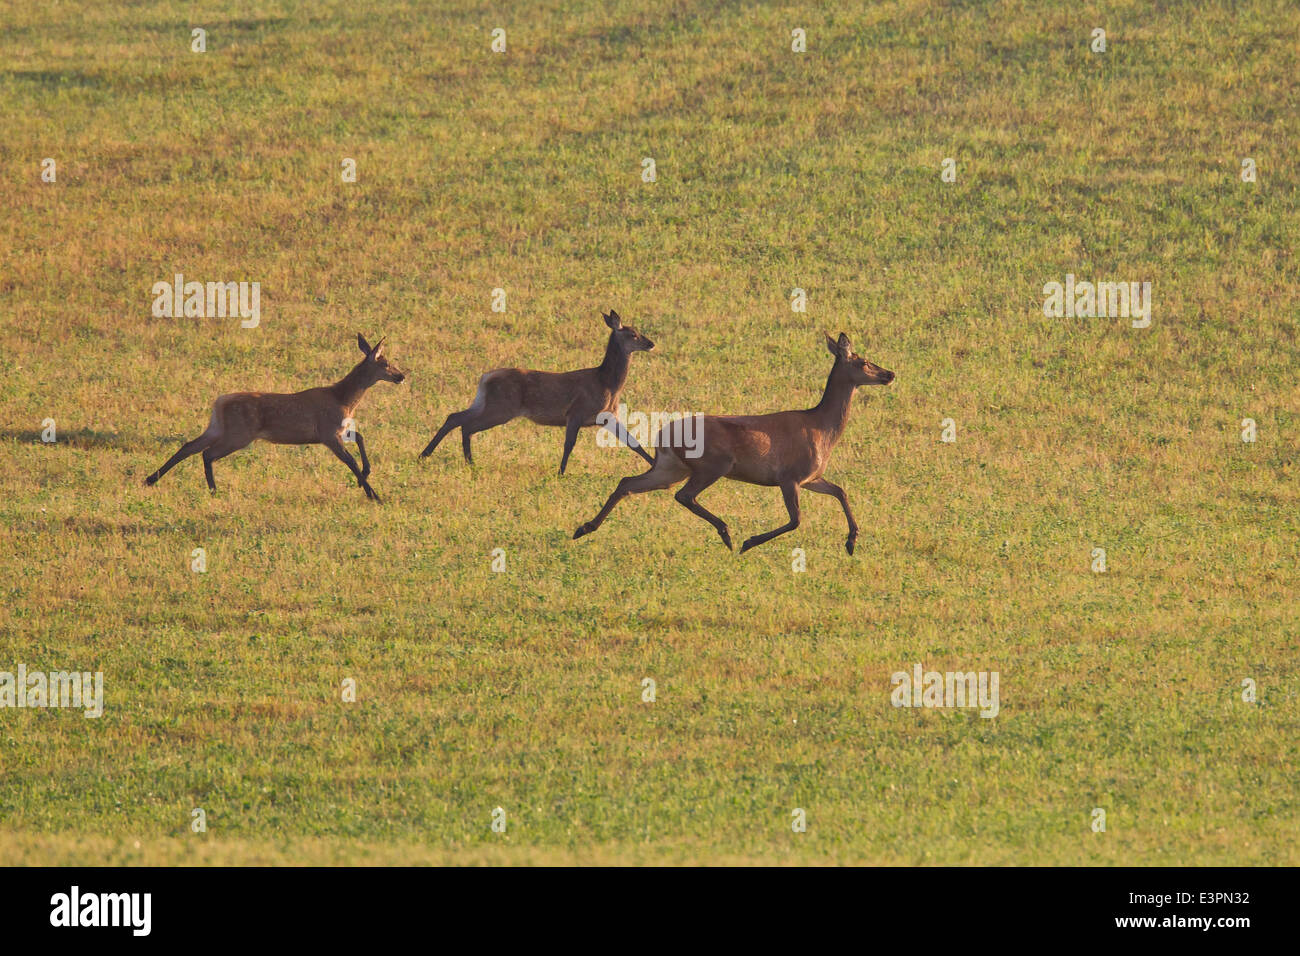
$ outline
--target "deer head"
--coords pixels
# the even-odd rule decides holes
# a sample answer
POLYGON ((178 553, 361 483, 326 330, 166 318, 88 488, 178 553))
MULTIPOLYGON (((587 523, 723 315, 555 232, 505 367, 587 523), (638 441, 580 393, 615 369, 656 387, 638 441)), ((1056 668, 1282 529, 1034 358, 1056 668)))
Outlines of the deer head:
POLYGON ((365 357, 359 367, 364 371, 367 381, 371 382, 384 381, 395 383, 401 383, 407 375, 393 363, 389 361, 383 352, 383 338, 372 348, 359 332, 357 338, 358 345, 365 357))
POLYGON ((630 327, 623 325, 617 312, 612 310, 607 314, 602 313, 606 324, 611 330, 611 341, 616 343, 623 352, 627 354, 637 351, 649 351, 655 347, 653 342, 630 327))
POLYGON ((825 336, 828 349, 836 359, 834 369, 844 369, 853 385, 887 385, 896 378, 893 372, 878 366, 853 352, 848 339, 844 333, 840 333, 838 340, 832 339, 829 335, 825 336))

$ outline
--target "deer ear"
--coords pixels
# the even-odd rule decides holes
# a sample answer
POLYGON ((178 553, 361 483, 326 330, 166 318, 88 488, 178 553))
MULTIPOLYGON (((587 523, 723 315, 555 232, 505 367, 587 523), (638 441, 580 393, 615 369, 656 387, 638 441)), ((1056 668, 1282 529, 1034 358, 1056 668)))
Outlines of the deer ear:
POLYGON ((617 330, 621 328, 621 320, 617 312, 612 309, 608 314, 604 316, 605 321, 609 328, 613 330, 617 330))
POLYGON ((827 334, 824 333, 826 345, 831 354, 838 357, 840 353, 838 343, 827 334))
POLYGON ((369 356, 372 350, 364 337, 361 333, 357 333, 357 342, 360 349, 365 355, 369 356))
POLYGON ((371 354, 375 357, 379 357, 382 353, 386 336, 378 341, 374 347, 371 354))

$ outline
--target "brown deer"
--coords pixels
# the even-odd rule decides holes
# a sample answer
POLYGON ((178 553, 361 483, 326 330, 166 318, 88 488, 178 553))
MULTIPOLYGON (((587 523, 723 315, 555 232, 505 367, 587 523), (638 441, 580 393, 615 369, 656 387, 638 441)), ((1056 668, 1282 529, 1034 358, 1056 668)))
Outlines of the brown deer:
POLYGON ((540 425, 565 427, 566 433, 559 473, 563 475, 580 428, 600 424, 649 462, 654 460, 614 417, 629 370, 631 352, 653 350, 654 343, 631 327, 623 326, 616 310, 602 316, 611 331, 601 366, 559 373, 513 368, 500 368, 481 375, 474 400, 467 409, 450 414, 419 457, 428 457, 450 431, 460 427, 465 461, 472 465, 471 436, 523 416, 540 425))
POLYGON ((827 346, 835 358, 822 399, 814 408, 754 416, 698 416, 693 441, 681 422, 671 423, 656 434, 654 464, 646 474, 623 478, 595 518, 576 529, 574 539, 595 532, 618 502, 630 494, 667 488, 688 478, 675 497, 684 507, 713 525, 729 549, 733 547, 726 524, 697 503, 697 495, 722 477, 758 485, 780 487, 791 521, 777 529, 751 537, 742 544, 740 553, 797 528, 800 522, 799 488, 832 496, 840 502, 848 522, 847 552, 852 556, 858 529, 842 488, 822 478, 834 447, 846 427, 853 391, 860 385, 887 385, 895 375, 853 353, 846 335, 841 333, 837 341, 826 336, 827 346))
POLYGON ((222 395, 214 401, 209 426, 200 436, 184 444, 166 463, 144 481, 151 487, 177 463, 202 451, 206 480, 210 491, 216 491, 211 464, 259 439, 278 444, 323 444, 351 469, 369 499, 380 501, 367 479, 371 469, 360 432, 351 427, 362 462, 360 468, 341 440, 365 392, 378 381, 401 383, 406 375, 383 355, 383 338, 372 348, 359 332, 356 340, 364 358, 340 381, 330 386, 289 394, 241 392, 222 395))

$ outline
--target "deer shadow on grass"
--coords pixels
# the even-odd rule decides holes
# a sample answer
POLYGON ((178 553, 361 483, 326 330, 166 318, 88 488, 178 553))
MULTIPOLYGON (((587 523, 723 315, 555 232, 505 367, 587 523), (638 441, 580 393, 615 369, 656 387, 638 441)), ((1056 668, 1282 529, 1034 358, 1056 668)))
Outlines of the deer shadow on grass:
POLYGON ((67 516, 57 523, 41 529, 47 531, 63 531, 80 536, 98 537, 119 536, 131 538, 158 537, 168 536, 176 533, 173 528, 143 521, 121 520, 91 516, 67 516))
POLYGON ((140 438, 133 435, 127 436, 117 432, 88 429, 60 430, 56 428, 56 442, 47 443, 42 440, 43 429, 0 429, 0 442, 13 441, 25 444, 33 443, 53 446, 67 446, 83 448, 110 448, 128 451, 138 451, 140 438))
POLYGON ((0 71, 0 78, 23 83, 29 83, 48 91, 61 88, 98 89, 106 88, 111 84, 104 76, 79 70, 54 71, 50 70, 11 70, 0 71))

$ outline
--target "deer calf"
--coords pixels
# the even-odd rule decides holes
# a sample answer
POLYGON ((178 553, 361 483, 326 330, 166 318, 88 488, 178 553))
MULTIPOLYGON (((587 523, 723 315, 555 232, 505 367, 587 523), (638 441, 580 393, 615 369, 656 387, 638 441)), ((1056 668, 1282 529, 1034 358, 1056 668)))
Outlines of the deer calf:
POLYGON ((733 547, 726 524, 698 503, 697 495, 721 478, 780 488, 791 520, 786 525, 745 540, 741 553, 800 526, 799 488, 831 496, 840 502, 848 522, 847 552, 852 556, 858 529, 843 489, 822 478, 834 447, 846 427, 853 393, 859 385, 888 385, 895 375, 853 353, 846 335, 841 333, 837 341, 826 336, 826 344, 835 358, 822 399, 814 408, 754 416, 702 416, 702 432, 696 428, 696 458, 687 455, 683 429, 669 425, 656 435, 653 466, 647 473, 622 479, 597 516, 574 531, 574 539, 595 532, 618 502, 628 495, 667 488, 687 478, 675 497, 684 507, 713 525, 729 549, 733 547))
POLYGON ((451 414, 421 453, 420 458, 428 457, 450 431, 460 427, 465 461, 472 465, 471 436, 522 416, 540 425, 566 427, 565 439, 559 474, 563 475, 580 428, 596 425, 598 415, 604 412, 612 413, 603 425, 621 441, 649 462, 654 460, 615 418, 633 352, 653 350, 654 343, 630 327, 622 325, 618 312, 612 310, 603 317, 611 331, 602 363, 599 367, 559 373, 513 368, 501 368, 486 373, 480 378, 475 398, 467 409, 451 414))
POLYGON ((279 444, 323 444, 351 469, 369 499, 380 500, 367 481, 371 469, 360 432, 352 429, 362 463, 360 467, 343 445, 342 436, 365 392, 378 381, 401 383, 406 375, 383 355, 383 338, 372 349, 360 333, 356 339, 364 357, 342 380, 332 385, 291 394, 244 392, 221 395, 214 403, 208 428, 199 436, 183 445, 170 459, 144 481, 150 487, 179 462, 202 451, 207 485, 215 492, 212 463, 260 439, 279 444))

